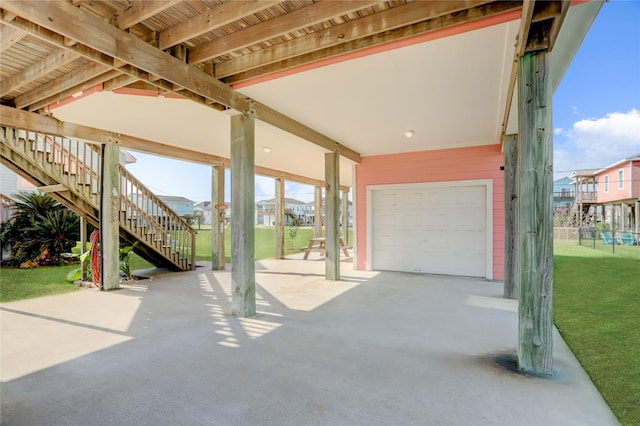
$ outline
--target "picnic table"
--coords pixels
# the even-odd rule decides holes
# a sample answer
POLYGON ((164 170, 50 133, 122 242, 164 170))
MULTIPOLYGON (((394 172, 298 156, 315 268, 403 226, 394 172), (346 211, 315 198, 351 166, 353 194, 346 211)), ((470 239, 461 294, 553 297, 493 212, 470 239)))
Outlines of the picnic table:
MULTIPOLYGON (((303 259, 306 260, 311 252, 320 252, 320 256, 325 256, 326 252, 326 241, 325 237, 314 237, 309 240, 308 246, 301 249, 305 252, 303 259)), ((352 247, 350 247, 345 245, 343 238, 341 237, 339 240, 340 248, 343 252, 345 256, 349 257, 348 249, 352 247)))

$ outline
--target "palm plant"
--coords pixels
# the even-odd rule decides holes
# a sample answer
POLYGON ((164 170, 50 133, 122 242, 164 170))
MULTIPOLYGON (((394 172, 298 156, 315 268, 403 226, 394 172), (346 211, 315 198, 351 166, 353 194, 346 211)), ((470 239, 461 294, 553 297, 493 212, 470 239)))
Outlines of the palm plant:
POLYGON ((21 264, 35 259, 37 264, 59 264, 63 262, 62 254, 71 251, 79 237, 79 220, 78 216, 61 205, 47 194, 31 193, 20 193, 16 195, 15 212, 11 220, 3 225, 0 231, 0 237, 3 243, 9 245, 12 259, 14 264, 21 264))

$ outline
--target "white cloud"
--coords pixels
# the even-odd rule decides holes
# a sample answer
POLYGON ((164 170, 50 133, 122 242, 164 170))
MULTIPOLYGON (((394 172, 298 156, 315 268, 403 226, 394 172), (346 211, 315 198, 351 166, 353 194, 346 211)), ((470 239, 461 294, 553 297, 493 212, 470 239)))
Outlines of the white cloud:
POLYGON ((554 131, 554 135, 560 135, 564 133, 564 129, 560 128, 555 128, 554 131))
POLYGON ((570 130, 563 133, 563 141, 556 144, 554 151, 554 170, 561 175, 568 175, 573 169, 590 168, 601 168, 633 155, 640 153, 640 111, 633 109, 625 113, 610 113, 601 118, 594 118, 577 121, 570 130))

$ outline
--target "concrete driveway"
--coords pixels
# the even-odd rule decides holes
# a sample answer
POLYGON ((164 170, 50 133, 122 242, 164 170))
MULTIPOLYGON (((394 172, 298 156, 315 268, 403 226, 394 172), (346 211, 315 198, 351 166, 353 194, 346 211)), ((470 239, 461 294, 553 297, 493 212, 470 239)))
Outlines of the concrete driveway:
POLYGON ((555 333, 555 375, 549 379, 523 376, 500 366, 494 359, 511 360, 516 349, 517 317, 515 302, 502 299, 502 284, 483 280, 401 273, 352 271, 352 264, 344 262, 341 282, 325 282, 323 260, 295 259, 257 262, 258 316, 249 319, 230 317, 230 272, 211 272, 208 265, 191 272, 159 274, 109 293, 86 289, 74 293, 3 304, 0 308, 2 337, 1 356, 2 425, 612 425, 619 424, 559 335, 555 333))

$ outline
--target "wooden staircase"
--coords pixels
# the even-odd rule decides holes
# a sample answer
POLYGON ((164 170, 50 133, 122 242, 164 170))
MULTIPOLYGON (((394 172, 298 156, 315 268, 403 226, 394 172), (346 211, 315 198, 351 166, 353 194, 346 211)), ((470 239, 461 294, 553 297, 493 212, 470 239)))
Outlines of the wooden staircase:
MULTIPOLYGON (((0 127, 0 157, 5 165, 78 214, 97 226, 99 221, 99 212, 101 172, 101 145, 76 140, 57 135, 44 134, 15 128, 0 127)), ((178 216, 122 166, 117 164, 120 181, 119 216, 120 237, 129 244, 138 242, 135 252, 154 265, 175 270, 195 270, 195 232, 188 223, 178 216)))

